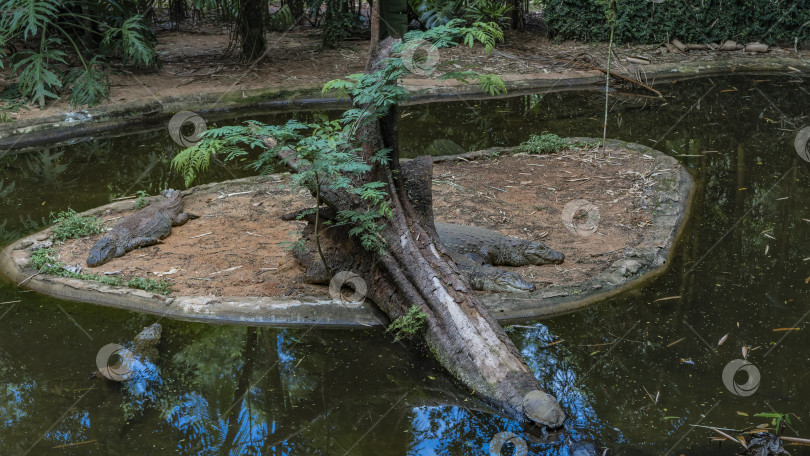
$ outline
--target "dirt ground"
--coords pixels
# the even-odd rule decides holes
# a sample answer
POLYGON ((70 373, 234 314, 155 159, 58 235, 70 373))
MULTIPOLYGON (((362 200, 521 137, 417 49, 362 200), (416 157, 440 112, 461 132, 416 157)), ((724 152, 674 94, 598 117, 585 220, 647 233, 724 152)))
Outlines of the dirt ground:
MULTIPOLYGON (((479 226, 526 239, 539 240, 567 255, 564 264, 510 268, 542 288, 550 284, 572 283, 597 275, 617 259, 622 249, 639 244, 652 218, 650 197, 653 193, 651 175, 656 172, 652 160, 637 153, 623 150, 587 150, 582 148, 544 156, 504 155, 498 158, 441 162, 434 166, 434 212, 439 221, 479 226), (582 227, 590 223, 583 213, 575 213, 565 226, 563 213, 566 205, 573 200, 586 200, 595 206, 588 215, 599 217, 594 231, 570 229, 572 223, 582 227)), ((284 176, 271 176, 259 184, 234 183, 219 189, 196 192, 186 198, 186 210, 201 217, 172 230, 172 234, 160 244, 131 252, 91 271, 112 272, 127 278, 136 276, 170 280, 175 295, 220 296, 293 296, 326 294, 327 287, 302 283, 303 271, 286 246, 298 239, 303 222, 285 222, 280 219, 281 214, 312 205, 314 201, 305 190, 292 188, 284 176)), ((55 248, 63 262, 84 265, 89 249, 100 236, 69 241, 55 248)), ((128 212, 106 214, 103 218, 110 227, 128 212)))
MULTIPOLYGON (((321 50, 320 30, 306 26, 287 32, 271 32, 267 34, 268 52, 256 63, 241 63, 234 57, 225 56, 229 43, 228 30, 219 25, 183 26, 180 31, 165 30, 159 32, 157 49, 162 68, 151 72, 120 68, 110 74, 111 90, 109 104, 164 97, 214 92, 231 92, 249 89, 319 86, 330 80, 363 71, 369 45, 366 40, 348 40, 337 50, 321 50)), ((523 33, 508 31, 505 43, 499 45, 492 54, 486 55, 481 45, 471 49, 463 46, 441 50, 439 62, 453 68, 473 67, 483 73, 497 73, 508 79, 512 75, 532 73, 555 73, 604 67, 607 43, 551 42, 535 31, 523 33)), ((810 52, 774 48, 768 53, 748 56, 743 52, 694 51, 684 54, 655 54, 659 45, 615 46, 616 59, 611 68, 644 78, 643 73, 625 67, 622 60, 630 56, 645 56, 653 63, 713 61, 735 58, 787 57, 809 58, 810 52)), ((11 120, 31 119, 74 111, 65 98, 49 102, 44 110, 32 106, 9 115, 11 120)), ((0 87, 15 81, 8 67, 0 72, 0 87)), ((415 76, 419 78, 438 78, 443 72, 437 71, 429 75, 415 76)))

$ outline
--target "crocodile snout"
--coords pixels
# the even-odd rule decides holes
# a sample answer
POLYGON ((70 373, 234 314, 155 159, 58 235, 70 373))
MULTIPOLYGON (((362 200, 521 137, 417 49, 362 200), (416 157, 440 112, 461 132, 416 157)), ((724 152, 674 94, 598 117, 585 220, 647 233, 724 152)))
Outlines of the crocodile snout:
POLYGON ((531 292, 536 290, 536 286, 532 283, 525 280, 519 275, 513 272, 507 271, 503 271, 495 280, 498 290, 496 291, 505 292, 531 292))
POLYGON ((554 250, 540 243, 537 243, 526 250, 525 255, 531 262, 531 264, 559 264, 564 262, 565 256, 563 253, 554 250))
POLYGON ((93 246, 86 261, 87 265, 90 267, 98 266, 107 262, 113 259, 116 249, 115 241, 106 236, 93 246))

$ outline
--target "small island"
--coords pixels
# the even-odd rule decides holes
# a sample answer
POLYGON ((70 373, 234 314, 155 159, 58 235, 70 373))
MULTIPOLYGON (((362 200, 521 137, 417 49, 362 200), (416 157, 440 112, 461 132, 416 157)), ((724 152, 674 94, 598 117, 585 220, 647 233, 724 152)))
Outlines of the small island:
MULTIPOLYGON (((496 319, 513 320, 554 315, 578 309, 633 287, 663 272, 671 247, 686 217, 692 182, 687 171, 674 159, 642 145, 613 141, 603 150, 593 138, 571 138, 562 150, 537 155, 529 143, 517 148, 498 148, 458 155, 434 157, 432 188, 436 221, 486 228, 513 237, 539 241, 566 255, 563 264, 504 267, 536 285, 537 291, 521 293, 478 292, 496 319)), ((7 247, 0 259, 3 272, 19 284, 56 297, 136 310, 190 320, 280 325, 319 325, 360 327, 384 324, 387 320, 372 304, 332 299, 327 286, 308 283, 291 250, 306 222, 282 220, 281 216, 296 208, 311 207, 315 201, 306 191, 291 185, 290 174, 274 174, 196 186, 183 192, 186 210, 200 216, 181 227, 175 227, 170 236, 158 244, 133 251, 91 270, 86 265, 87 254, 102 234, 52 243, 52 228, 29 236, 7 247), (40 274, 30 266, 32 252, 46 244, 61 263, 99 276, 119 278, 120 283, 151 281, 162 286, 149 290, 111 285, 97 281, 40 274)), ((139 207, 164 197, 158 196, 115 202, 83 213, 100 218, 108 228, 139 207)))

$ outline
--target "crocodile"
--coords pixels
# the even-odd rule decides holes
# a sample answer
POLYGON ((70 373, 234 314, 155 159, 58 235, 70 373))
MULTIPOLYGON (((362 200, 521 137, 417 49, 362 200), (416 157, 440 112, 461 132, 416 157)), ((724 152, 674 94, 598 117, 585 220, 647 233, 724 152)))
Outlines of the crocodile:
POLYGON ((468 257, 468 256, 450 252, 450 255, 460 270, 468 279, 471 285, 474 289, 482 291, 501 292, 530 292, 536 290, 536 286, 532 283, 525 280, 519 274, 489 265, 480 263, 468 257))
POLYGON ((180 192, 169 188, 160 193, 167 198, 166 200, 154 203, 139 211, 122 219, 101 239, 92 247, 86 262, 89 267, 96 267, 137 248, 144 247, 156 244, 169 235, 173 226, 182 225, 196 216, 183 212, 184 203, 180 192))
POLYGON ((540 242, 526 240, 504 235, 498 232, 478 227, 437 222, 435 225, 441 241, 444 246, 452 252, 468 256, 473 260, 492 265, 518 266, 550 264, 561 264, 564 260, 565 256, 540 242))
MULTIPOLYGON (((533 264, 562 263, 564 255, 551 249, 540 243, 507 236, 494 231, 476 227, 442 223, 435 223, 441 241, 460 270, 468 279, 473 288, 480 291, 503 292, 526 292, 535 291, 535 285, 514 272, 495 267, 495 265, 519 266, 533 264)), ((304 249, 293 249, 293 253, 300 264, 306 268, 305 281, 309 283, 328 284, 330 279, 314 247, 314 243, 309 238, 304 249)))

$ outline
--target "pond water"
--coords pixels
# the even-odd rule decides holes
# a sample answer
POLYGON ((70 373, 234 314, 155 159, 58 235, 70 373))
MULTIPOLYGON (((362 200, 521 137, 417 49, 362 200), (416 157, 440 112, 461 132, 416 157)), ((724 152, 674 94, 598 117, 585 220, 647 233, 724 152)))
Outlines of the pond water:
MULTIPOLYGON (((162 319, 164 330, 152 375, 124 385, 90 378, 98 351, 107 344, 125 342, 159 317, 55 300, 0 282, 0 455, 68 454, 459 455, 488 455, 491 440, 500 433, 511 432, 527 443, 527 453, 507 443, 500 454, 581 454, 585 442, 608 448, 611 455, 737 454, 739 444, 710 442, 711 430, 693 425, 740 429, 770 422, 757 413, 792 414, 784 434, 810 437, 810 337, 806 318, 810 312, 810 165, 797 154, 793 142, 799 131, 810 124, 810 84, 799 74, 696 79, 657 85, 667 98, 663 105, 623 96, 612 97, 608 136, 645 144, 677 157, 694 175, 696 190, 691 217, 668 273, 641 289, 577 313, 546 320, 522 322, 508 331, 539 379, 561 401, 570 419, 570 429, 548 442, 525 432, 518 423, 492 415, 465 390, 455 385, 424 350, 394 342, 379 330, 278 329, 207 325, 162 319), (744 344, 761 381, 751 396, 734 395, 723 383, 723 367, 741 356, 744 344)), ((51 211, 89 209, 124 194, 182 185, 169 169, 170 158, 179 150, 164 128, 5 155, 0 162, 0 244, 43 228, 51 211)), ((543 129, 564 136, 601 136, 603 96, 593 91, 570 91, 482 101, 459 101, 413 105, 401 109, 400 140, 404 156, 517 144, 543 129)), ((211 181, 245 175, 240 167, 214 165, 204 179, 211 181)), ((239 116, 275 122, 309 113, 239 116)), ((744 384, 745 373, 734 378, 744 384)))

